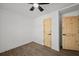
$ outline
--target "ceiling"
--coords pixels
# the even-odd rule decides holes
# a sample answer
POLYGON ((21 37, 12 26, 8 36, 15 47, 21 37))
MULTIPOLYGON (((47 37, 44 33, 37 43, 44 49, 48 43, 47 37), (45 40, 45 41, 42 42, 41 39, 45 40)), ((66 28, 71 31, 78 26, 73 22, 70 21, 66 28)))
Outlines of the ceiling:
POLYGON ((33 11, 29 11, 29 9, 33 6, 31 4, 25 3, 0 3, 0 9, 8 10, 13 12, 21 14, 25 16, 30 19, 34 19, 42 15, 44 15, 52 12, 59 9, 72 5, 74 3, 53 3, 45 5, 40 6, 45 9, 43 10, 45 11, 41 12, 37 9, 36 9, 33 11))

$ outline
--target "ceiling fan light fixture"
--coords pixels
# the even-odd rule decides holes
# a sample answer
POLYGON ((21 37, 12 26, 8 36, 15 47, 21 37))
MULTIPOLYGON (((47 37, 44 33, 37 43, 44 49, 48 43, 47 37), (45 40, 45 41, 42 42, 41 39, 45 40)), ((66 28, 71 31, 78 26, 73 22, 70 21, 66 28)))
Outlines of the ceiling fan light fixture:
POLYGON ((32 11, 37 8, 42 12, 45 10, 40 6, 44 5, 49 4, 51 3, 28 3, 33 5, 32 6, 30 9, 30 11, 32 11))
POLYGON ((35 3, 32 5, 36 8, 38 8, 39 4, 35 3))

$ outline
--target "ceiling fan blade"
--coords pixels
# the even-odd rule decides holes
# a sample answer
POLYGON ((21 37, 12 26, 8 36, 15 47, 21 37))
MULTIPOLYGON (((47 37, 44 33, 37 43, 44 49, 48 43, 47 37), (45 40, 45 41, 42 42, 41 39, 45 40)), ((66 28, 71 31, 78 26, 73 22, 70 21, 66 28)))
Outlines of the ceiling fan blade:
POLYGON ((37 3, 40 5, 51 4, 49 3, 37 3))
POLYGON ((38 6, 38 9, 42 12, 44 9, 40 6, 38 6))
POLYGON ((30 9, 30 11, 33 11, 34 9, 33 5, 30 9))
MULTIPOLYGON (((40 5, 50 4, 51 3, 36 3, 40 5)), ((30 4, 35 4, 33 3, 27 3, 30 4)))

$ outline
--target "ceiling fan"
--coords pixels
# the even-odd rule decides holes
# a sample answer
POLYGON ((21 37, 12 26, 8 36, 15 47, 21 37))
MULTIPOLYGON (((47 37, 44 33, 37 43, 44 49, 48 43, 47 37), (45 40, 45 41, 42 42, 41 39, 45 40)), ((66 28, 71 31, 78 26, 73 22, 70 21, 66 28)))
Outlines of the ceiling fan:
POLYGON ((28 3, 33 5, 32 6, 30 9, 30 11, 32 11, 36 8, 38 8, 41 12, 45 10, 40 6, 44 5, 49 4, 51 3, 28 3))

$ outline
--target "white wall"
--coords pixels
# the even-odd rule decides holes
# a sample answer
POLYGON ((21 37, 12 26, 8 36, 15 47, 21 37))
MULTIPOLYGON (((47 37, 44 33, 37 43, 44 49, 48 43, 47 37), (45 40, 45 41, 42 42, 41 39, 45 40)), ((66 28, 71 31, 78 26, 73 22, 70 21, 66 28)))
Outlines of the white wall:
POLYGON ((30 42, 32 41, 32 37, 33 27, 33 23, 32 25, 33 21, 27 18, 26 17, 14 12, 1 9, 0 10, 0 52, 4 52, 5 51, 16 47, 30 42))
POLYGON ((43 21, 45 18, 50 16, 52 19, 52 35, 53 33, 52 38, 52 49, 54 49, 58 51, 59 51, 59 18, 58 20, 59 16, 58 11, 55 11, 51 13, 37 18, 36 20, 35 18, 35 29, 34 33, 35 37, 34 35, 34 41, 38 43, 43 45, 44 41, 43 43, 44 38, 43 35, 44 35, 43 30, 43 21))
POLYGON ((72 11, 64 14, 61 16, 79 16, 79 10, 75 10, 77 11, 72 11))

